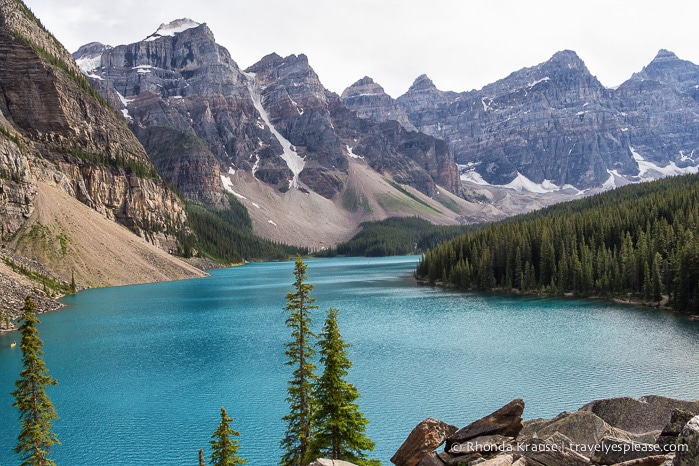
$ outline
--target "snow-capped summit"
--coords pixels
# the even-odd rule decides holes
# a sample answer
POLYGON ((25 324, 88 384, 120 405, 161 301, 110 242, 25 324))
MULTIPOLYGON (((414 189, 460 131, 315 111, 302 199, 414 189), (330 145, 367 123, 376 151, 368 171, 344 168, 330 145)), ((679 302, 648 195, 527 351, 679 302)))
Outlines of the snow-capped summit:
POLYGON ((187 18, 181 18, 173 21, 167 24, 161 24, 159 28, 152 34, 145 39, 145 41, 153 41, 160 37, 169 36, 173 36, 186 30, 200 26, 202 24, 187 18))
POLYGON ((82 46, 73 54, 77 64, 83 73, 89 76, 93 75, 102 66, 101 61, 102 54, 106 51, 111 49, 111 46, 102 44, 97 42, 93 42, 82 46))

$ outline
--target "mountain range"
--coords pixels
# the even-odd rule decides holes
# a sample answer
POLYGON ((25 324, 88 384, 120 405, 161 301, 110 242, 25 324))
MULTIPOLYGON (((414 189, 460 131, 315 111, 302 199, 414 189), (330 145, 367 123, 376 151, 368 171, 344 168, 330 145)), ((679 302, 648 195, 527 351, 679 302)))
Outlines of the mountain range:
POLYGON ((483 89, 459 93, 439 90, 425 74, 417 78, 406 94, 394 99, 369 77, 362 78, 338 96, 324 88, 305 55, 282 57, 273 53, 242 71, 225 48, 217 44, 207 25, 183 18, 164 25, 142 41, 114 47, 91 43, 72 54, 99 92, 122 112, 162 176, 187 198, 215 206, 223 201, 222 192, 231 191, 249 208, 256 230, 265 237, 321 248, 343 239, 362 222, 397 215, 421 214, 438 223, 472 222, 493 219, 622 185, 697 171, 699 140, 699 67, 662 49, 651 63, 616 89, 605 88, 572 50, 559 51, 547 62, 517 71, 483 89), (405 187, 431 209, 419 204, 406 205, 407 198, 389 186, 391 182, 405 187), (320 217, 328 220, 326 229, 311 220, 320 217))
POLYGON ((163 279, 198 275, 196 271, 162 253, 182 253, 182 238, 191 234, 187 223, 186 202, 221 211, 238 202, 247 208, 256 234, 272 240, 322 250, 352 237, 364 221, 414 215, 442 225, 491 220, 630 183, 699 170, 699 67, 662 49, 649 65, 614 90, 602 86, 573 51, 561 51, 544 63, 518 71, 479 90, 458 93, 438 90, 426 75, 420 76, 405 94, 395 99, 367 76, 338 95, 326 89, 304 55, 268 55, 242 70, 206 25, 185 18, 163 25, 145 39, 125 45, 86 44, 71 56, 20 0, 0 3, 0 51, 5 59, 0 75, 0 197, 3 273, 13 277, 19 262, 65 285, 73 275, 86 287, 149 280, 128 277, 129 259, 108 265, 94 259, 131 251, 155 269, 168 270, 163 279), (114 244, 94 238, 96 221, 111 239, 114 244))

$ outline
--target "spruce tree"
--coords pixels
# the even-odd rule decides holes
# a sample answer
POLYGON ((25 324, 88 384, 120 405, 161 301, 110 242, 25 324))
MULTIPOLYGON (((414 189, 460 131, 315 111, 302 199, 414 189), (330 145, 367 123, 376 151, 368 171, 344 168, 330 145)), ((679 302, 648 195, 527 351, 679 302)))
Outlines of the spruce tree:
POLYGON ((201 466, 205 466, 205 462, 203 453, 203 449, 201 449, 199 450, 198 459, 198 465, 201 466))
MULTIPOLYGON (((211 457, 210 464, 214 466, 229 466, 246 464, 247 460, 239 458, 237 454, 239 448, 239 444, 237 440, 230 437, 236 437, 240 435, 239 432, 232 430, 229 424, 233 420, 228 416, 224 406, 221 409, 221 422, 216 430, 211 437, 212 452, 211 457)), ((200 464, 201 462, 202 452, 200 449, 200 464)))
POLYGON ((48 374, 48 370, 43 360, 42 342, 38 335, 37 325, 39 321, 36 315, 36 307, 31 297, 27 295, 23 309, 23 320, 20 329, 23 370, 19 373, 20 379, 15 382, 17 388, 12 394, 15 399, 13 406, 19 410, 20 428, 17 445, 14 450, 22 459, 21 466, 46 466, 55 465, 54 461, 48 458, 52 445, 60 443, 56 435, 52 430, 53 421, 59 419, 52 403, 46 392, 46 388, 57 384, 56 380, 48 374))
POLYGON ((285 323, 291 330, 292 340, 287 344, 285 353, 288 358, 287 365, 294 367, 292 377, 289 381, 287 391, 288 395, 286 399, 290 406, 290 412, 282 418, 287 424, 287 429, 284 437, 280 443, 283 450, 283 454, 279 464, 283 466, 302 466, 307 455, 312 433, 311 429, 313 405, 312 389, 315 378, 315 367, 313 360, 315 352, 310 340, 315 337, 311 329, 312 319, 309 312, 318 307, 312 303, 316 300, 309 295, 315 285, 307 283, 306 266, 297 254, 294 271, 295 281, 293 285, 295 291, 287 293, 287 303, 284 309, 289 313, 285 323))
POLYGON ((377 461, 367 459, 366 451, 373 451, 375 444, 366 436, 365 431, 368 421, 360 411, 356 401, 360 396, 356 387, 345 379, 352 364, 347 355, 347 349, 350 345, 345 343, 340 332, 337 319, 338 309, 330 308, 326 319, 318 345, 320 349, 320 360, 324 365, 324 371, 314 387, 314 398, 318 401, 313 415, 314 435, 307 461, 312 461, 320 457, 343 460, 360 465, 381 464, 377 461))

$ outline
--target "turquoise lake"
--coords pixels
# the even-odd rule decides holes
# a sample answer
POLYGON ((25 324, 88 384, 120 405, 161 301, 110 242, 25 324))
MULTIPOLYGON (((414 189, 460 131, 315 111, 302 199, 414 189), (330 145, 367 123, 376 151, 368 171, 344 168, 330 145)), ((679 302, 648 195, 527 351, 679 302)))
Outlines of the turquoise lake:
MULTIPOLYGON (((418 257, 372 259, 356 258, 307 260, 309 281, 315 284, 315 327, 319 331, 328 307, 340 308, 339 323, 354 364, 348 378, 361 391, 360 407, 370 421, 367 433, 378 445, 373 455, 385 464, 415 425, 424 418, 435 417, 461 427, 518 397, 525 399, 525 418, 551 417, 565 410, 575 410, 595 398, 656 394, 689 399, 699 399, 699 323, 672 314, 597 300, 558 299, 453 292, 417 285, 411 275, 418 257)), ((195 465, 200 447, 208 457, 210 436, 219 423, 220 406, 225 406, 240 434, 240 453, 252 465, 276 465, 280 455, 279 443, 286 429, 280 419, 288 412, 285 389, 292 370, 285 365, 284 346, 291 334, 285 326, 285 293, 291 290, 293 261, 278 263, 258 263, 212 272, 208 278, 178 282, 89 290, 64 299, 65 309, 39 317, 47 367, 60 384, 48 390, 60 417, 54 427, 62 444, 55 447, 52 456, 59 466, 138 465, 195 465)), ((19 333, 0 335, 0 465, 20 464, 13 450, 19 428, 11 394, 21 366, 19 347, 8 347, 19 333)))

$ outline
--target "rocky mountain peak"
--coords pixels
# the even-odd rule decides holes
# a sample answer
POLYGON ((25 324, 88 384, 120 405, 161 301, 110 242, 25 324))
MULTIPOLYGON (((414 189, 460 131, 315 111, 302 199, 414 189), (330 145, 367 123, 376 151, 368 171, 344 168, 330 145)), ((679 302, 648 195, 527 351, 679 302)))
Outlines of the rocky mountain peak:
POLYGON ((359 80, 343 91, 341 96, 343 100, 360 96, 379 96, 386 95, 383 87, 373 81, 373 79, 365 76, 365 77, 359 80))
POLYGON ((633 75, 632 79, 641 80, 651 80, 675 86, 682 92, 693 94, 695 99, 699 97, 696 86, 699 81, 699 66, 688 61, 680 59, 677 55, 670 51, 661 49, 650 63, 640 72, 633 75))
POLYGON ((577 54, 577 53, 571 50, 564 50, 555 53, 547 63, 556 66, 562 67, 566 67, 569 69, 574 69, 582 71, 589 73, 589 72, 584 62, 577 54))
POLYGON ((406 129, 412 131, 418 131, 415 127, 409 120, 407 115, 404 110, 397 105, 395 100, 390 95, 386 94, 384 89, 370 77, 364 77, 356 82, 345 90, 341 96, 342 102, 350 109, 356 112, 358 117, 380 121, 385 121, 392 120, 397 121, 406 129))
POLYGON ((653 60, 652 59, 652 63, 658 63, 666 61, 680 60, 679 59, 676 54, 668 50, 664 49, 660 49, 653 60))
POLYGON ((408 93, 418 91, 433 90, 437 89, 433 82, 426 74, 422 74, 417 78, 415 80, 408 90, 408 93))
POLYGON ((203 24, 194 21, 188 18, 181 18, 183 19, 178 19, 166 24, 165 23, 161 24, 157 30, 146 38, 145 41, 150 41, 155 40, 161 37, 169 36, 173 36, 187 30, 201 26, 203 24))

